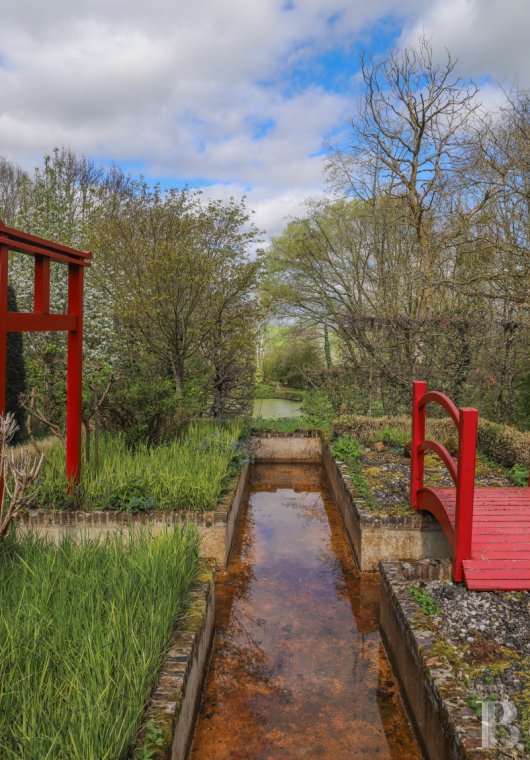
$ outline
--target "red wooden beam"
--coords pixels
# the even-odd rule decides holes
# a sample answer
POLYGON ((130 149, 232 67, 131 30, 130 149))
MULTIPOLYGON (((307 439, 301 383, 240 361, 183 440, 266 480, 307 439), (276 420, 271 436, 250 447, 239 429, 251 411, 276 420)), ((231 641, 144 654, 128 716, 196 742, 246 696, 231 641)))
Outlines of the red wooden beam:
POLYGON ((17 245, 17 242, 30 243, 35 247, 39 247, 44 255, 50 252, 62 253, 72 257, 80 263, 79 259, 91 259, 91 253, 83 251, 30 234, 14 228, 9 227, 0 220, 0 236, 8 238, 8 246, 11 242, 17 245))
POLYGON ((6 320, 8 305, 8 249, 5 245, 0 245, 0 414, 4 414, 6 409, 5 405, 6 399, 6 363, 7 341, 7 320, 6 320))
MULTIPOLYGON (((0 415, 5 414, 6 408, 6 370, 7 340, 6 317, 8 305, 8 268, 9 260, 7 246, 0 245, 0 415)), ((2 498, 4 490, 4 483, 1 471, 0 473, 0 502, 2 498)))
POLYGON ((7 312, 5 320, 7 328, 6 332, 33 332, 64 331, 75 330, 77 327, 77 316, 73 314, 39 314, 20 312, 7 312))
POLYGON ((459 424, 460 413, 458 409, 448 396, 442 393, 436 391, 432 391, 425 394, 420 401, 420 407, 424 408, 428 403, 433 402, 437 403, 444 408, 452 419, 457 428, 459 424))
POLYGON ((82 266, 90 266, 90 259, 81 259, 69 254, 63 252, 59 250, 50 249, 46 249, 39 245, 35 245, 21 240, 19 241, 0 234, 0 244, 6 244, 9 250, 26 254, 37 255, 41 255, 64 264, 75 263, 82 266))
POLYGON ((83 307, 83 267, 90 266, 90 254, 7 227, 0 219, 0 413, 5 413, 6 373, 6 341, 8 332, 43 331, 68 331, 68 341, 66 447, 66 466, 68 479, 72 482, 78 482, 81 466, 82 345, 83 307), (8 312, 8 251, 13 251, 35 256, 34 287, 34 313, 18 313, 8 312), (50 314, 50 260, 68 265, 68 314, 50 314))
POLYGON ((419 452, 424 452, 427 450, 431 451, 437 454, 446 466, 455 485, 457 484, 457 468, 453 459, 446 447, 433 440, 426 440, 419 444, 419 452))

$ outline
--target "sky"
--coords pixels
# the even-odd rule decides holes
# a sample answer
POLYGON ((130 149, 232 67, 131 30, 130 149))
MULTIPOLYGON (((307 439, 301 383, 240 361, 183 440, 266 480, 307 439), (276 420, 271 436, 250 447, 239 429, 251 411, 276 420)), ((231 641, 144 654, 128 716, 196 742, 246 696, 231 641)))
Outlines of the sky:
POLYGON ((354 118, 359 101, 359 53, 379 58, 391 47, 414 44, 421 32, 431 38, 435 52, 448 48, 458 60, 458 72, 483 84, 481 98, 487 107, 494 107, 502 90, 516 78, 522 86, 530 86, 530 2, 524 0, 193 0, 0 0, 0 153, 30 171, 56 146, 69 148, 104 163, 115 162, 136 176, 140 174, 164 187, 190 185, 213 197, 247 196, 248 207, 255 211, 254 222, 269 235, 279 234, 287 219, 302 212, 304 199, 325 193, 323 142, 342 138, 348 119, 354 118))

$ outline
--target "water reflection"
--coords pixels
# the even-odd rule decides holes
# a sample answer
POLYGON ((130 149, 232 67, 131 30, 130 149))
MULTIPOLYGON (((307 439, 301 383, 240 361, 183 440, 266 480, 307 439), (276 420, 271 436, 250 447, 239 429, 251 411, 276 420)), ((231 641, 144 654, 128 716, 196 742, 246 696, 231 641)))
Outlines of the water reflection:
POLYGON ((302 416, 302 411, 300 402, 284 399, 254 399, 253 418, 262 418, 266 419, 302 416))
POLYGON ((195 740, 190 755, 193 760, 287 760, 294 758, 419 758, 378 633, 378 580, 358 573, 339 517, 321 468, 315 465, 254 465, 247 511, 242 521, 228 572, 223 574, 218 585, 216 618, 217 634, 195 740))

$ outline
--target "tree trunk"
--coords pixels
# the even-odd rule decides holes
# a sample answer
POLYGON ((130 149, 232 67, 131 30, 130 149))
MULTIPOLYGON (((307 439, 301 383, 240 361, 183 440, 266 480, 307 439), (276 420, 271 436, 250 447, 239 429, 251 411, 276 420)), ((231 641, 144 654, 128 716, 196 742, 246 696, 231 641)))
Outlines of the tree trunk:
POLYGON ((328 370, 332 368, 332 360, 330 343, 329 334, 329 329, 328 324, 326 319, 324 322, 324 352, 325 356, 326 366, 328 370))

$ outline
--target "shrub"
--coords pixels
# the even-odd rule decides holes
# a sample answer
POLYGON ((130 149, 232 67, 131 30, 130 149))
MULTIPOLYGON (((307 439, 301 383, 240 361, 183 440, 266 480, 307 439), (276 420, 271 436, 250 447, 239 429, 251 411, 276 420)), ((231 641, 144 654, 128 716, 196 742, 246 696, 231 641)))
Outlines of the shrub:
POLYGON ((324 391, 318 390, 306 391, 302 405, 302 409, 307 418, 313 422, 315 426, 319 428, 324 427, 330 427, 334 416, 333 408, 327 395, 324 391))
POLYGON ((518 464, 516 464, 508 471, 507 475, 510 480, 517 486, 523 487, 528 485, 529 479, 529 469, 522 466, 518 464))
POLYGON ((384 428, 381 432, 381 440, 388 445, 395 448, 403 448, 408 441, 410 441, 410 431, 405 430, 401 430, 397 428, 384 428))
POLYGON ((516 465, 527 466, 530 461, 530 432, 522 432, 510 426, 492 422, 487 420, 479 420, 478 437, 478 447, 485 455, 510 468, 516 465))

